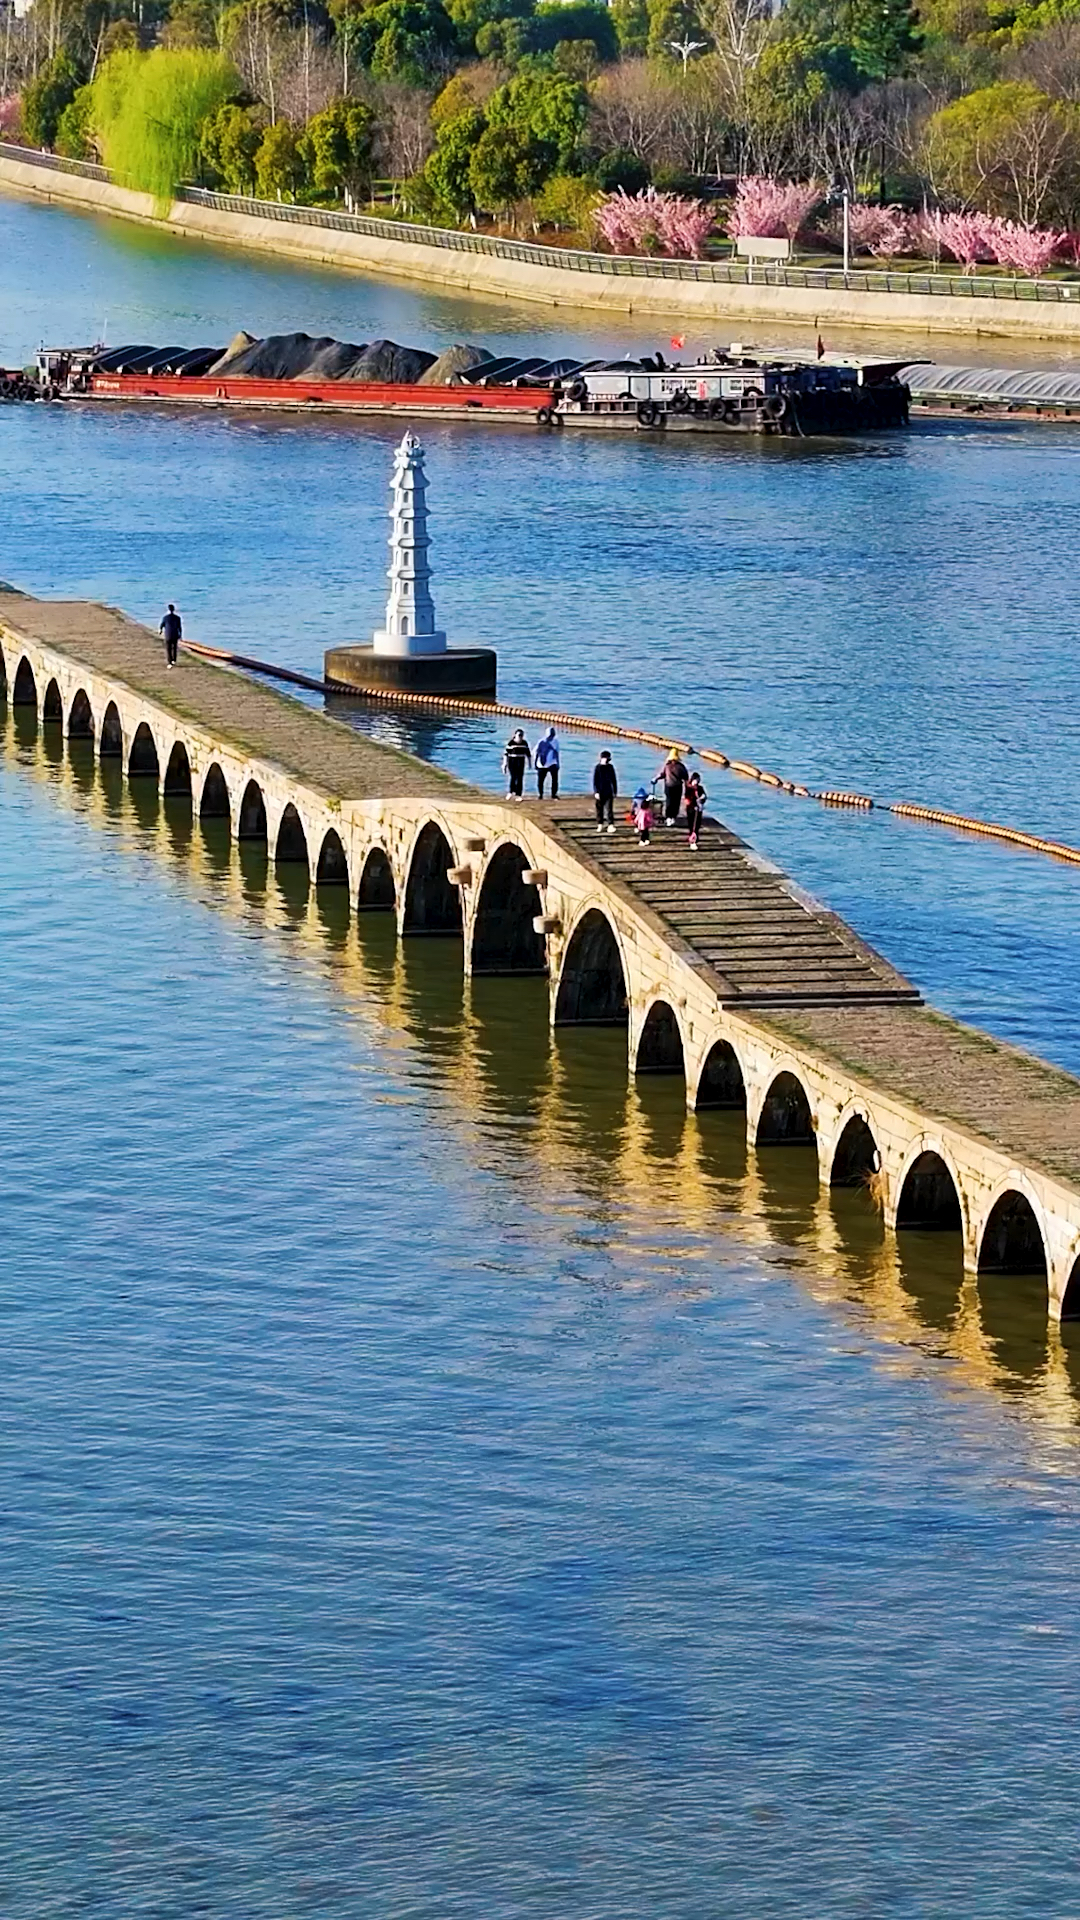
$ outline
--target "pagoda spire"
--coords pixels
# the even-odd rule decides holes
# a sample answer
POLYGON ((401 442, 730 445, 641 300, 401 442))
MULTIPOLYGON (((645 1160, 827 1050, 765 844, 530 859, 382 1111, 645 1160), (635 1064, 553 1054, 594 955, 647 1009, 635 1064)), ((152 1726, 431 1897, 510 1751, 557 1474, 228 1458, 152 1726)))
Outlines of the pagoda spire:
POLYGON ((431 572, 428 559, 426 481, 423 446, 411 432, 407 431, 395 452, 391 483, 389 592, 384 627, 373 633, 373 648, 376 655, 408 656, 446 653, 446 632, 438 629, 430 586, 431 572))

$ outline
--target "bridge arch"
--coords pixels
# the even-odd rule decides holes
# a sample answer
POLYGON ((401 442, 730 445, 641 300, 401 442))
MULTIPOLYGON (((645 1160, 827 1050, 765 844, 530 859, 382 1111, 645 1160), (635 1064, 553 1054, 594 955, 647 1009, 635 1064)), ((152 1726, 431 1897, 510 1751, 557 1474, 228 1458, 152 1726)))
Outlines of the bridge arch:
POLYGON ((264 795, 257 781, 252 778, 248 780, 241 799, 237 835, 239 840, 261 841, 265 845, 267 841, 267 816, 264 795))
POLYGON ((376 844, 369 851, 364 862, 358 889, 357 905, 358 911, 392 911, 396 906, 396 888, 392 866, 385 848, 376 844))
POLYGON ((832 1160, 829 1185, 833 1188, 855 1188, 867 1186, 881 1167, 881 1156, 866 1113, 857 1110, 848 1116, 841 1129, 832 1160))
POLYGON ((99 750, 101 758, 122 758, 124 750, 123 731, 118 709, 115 702, 110 700, 103 715, 99 750))
POLYGON ((554 1024, 624 1025, 628 1023, 628 976, 617 932, 607 914, 599 907, 588 907, 580 916, 568 941, 559 977, 555 1003, 554 1024))
POLYGON ((69 709, 67 729, 69 739, 92 739, 94 732, 94 720, 89 698, 84 688, 79 688, 74 695, 69 709))
POLYGON ((231 803, 228 785, 220 765, 214 761, 208 769, 202 784, 199 812, 201 820, 224 819, 231 822, 231 803))
POLYGON ((1036 1208, 1031 1199, 1017 1184, 1010 1184, 998 1193, 989 1210, 978 1243, 978 1271, 982 1273, 1037 1274, 1046 1279, 1048 1272, 1045 1233, 1036 1208))
POLYGON ((297 808, 289 801, 282 812, 275 843, 275 865, 289 864, 301 866, 310 873, 310 865, 307 839, 297 808))
POLYGON ((347 856, 340 836, 335 829, 331 828, 325 833, 319 855, 316 870, 316 888, 348 886, 349 878, 347 856))
POLYGON ((741 1064, 731 1041, 721 1038, 713 1043, 706 1057, 698 1082, 695 1105, 698 1110, 713 1109, 746 1110, 747 1100, 745 1080, 741 1064))
POLYGON ((163 790, 165 798, 184 799, 191 803, 193 796, 193 787, 190 763, 187 749, 183 741, 178 739, 174 742, 166 768, 163 786, 163 790))
POLYGON ((146 721, 140 721, 133 738, 128 760, 128 778, 144 777, 159 780, 160 768, 156 745, 152 731, 146 721))
POLYGON ((37 709, 38 701, 36 680, 28 658, 24 655, 20 657, 12 686, 11 701, 14 706, 33 706, 37 709))
POLYGON ((773 1145, 795 1146, 814 1145, 816 1139, 812 1111, 806 1090, 797 1075, 789 1069, 782 1069, 772 1080, 761 1109, 756 1130, 756 1143, 758 1147, 773 1145))
POLYGON ((638 1043, 635 1064, 635 1074, 672 1074, 685 1075, 685 1056, 681 1030, 676 1012, 668 1002, 662 999, 655 999, 649 1007, 638 1043))
POLYGON ((942 1151, 923 1142, 910 1158, 898 1184, 896 1223, 897 1232, 909 1228, 936 1231, 964 1231, 964 1218, 959 1177, 942 1151))
POLYGON ((63 725, 63 703, 59 685, 56 679, 52 677, 47 684, 43 701, 42 714, 43 723, 50 725, 63 725))
POLYGON ((442 827, 433 819, 423 825, 414 842, 411 857, 408 865, 402 930, 404 934, 462 935, 463 927, 462 905, 459 889, 448 878, 449 869, 456 864, 453 849, 442 827))
POLYGON ((473 974, 545 974, 547 970, 546 941, 532 923, 543 911, 538 887, 523 880, 523 875, 533 863, 515 842, 506 841, 497 847, 487 861, 476 904, 473 924, 471 965, 473 974))

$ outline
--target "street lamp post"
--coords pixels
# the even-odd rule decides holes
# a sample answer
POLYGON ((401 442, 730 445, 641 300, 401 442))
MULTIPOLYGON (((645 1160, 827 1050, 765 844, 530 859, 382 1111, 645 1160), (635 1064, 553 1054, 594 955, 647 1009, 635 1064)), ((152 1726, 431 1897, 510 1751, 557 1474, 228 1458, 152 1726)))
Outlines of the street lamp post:
POLYGON ((680 42, 674 42, 667 43, 670 50, 682 56, 684 77, 685 75, 689 59, 694 52, 704 49, 707 43, 692 42, 687 36, 680 42))
POLYGON ((827 197, 827 204, 831 206, 842 205, 843 225, 843 269, 846 280, 849 272, 850 258, 850 195, 847 186, 837 183, 832 188, 827 197))

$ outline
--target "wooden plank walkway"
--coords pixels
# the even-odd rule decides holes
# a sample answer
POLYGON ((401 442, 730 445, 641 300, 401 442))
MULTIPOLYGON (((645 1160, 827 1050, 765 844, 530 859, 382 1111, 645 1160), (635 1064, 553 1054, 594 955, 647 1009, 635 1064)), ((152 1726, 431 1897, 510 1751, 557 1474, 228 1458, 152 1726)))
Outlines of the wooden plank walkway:
POLYGON ((837 917, 799 893, 779 870, 763 860, 735 833, 710 817, 696 852, 689 850, 685 828, 655 830, 648 846, 639 846, 632 828, 620 823, 614 836, 597 834, 593 811, 583 812, 579 803, 553 807, 550 817, 568 839, 609 877, 622 882, 700 956, 717 978, 719 996, 726 1006, 749 1007, 918 1002, 918 991, 837 917))

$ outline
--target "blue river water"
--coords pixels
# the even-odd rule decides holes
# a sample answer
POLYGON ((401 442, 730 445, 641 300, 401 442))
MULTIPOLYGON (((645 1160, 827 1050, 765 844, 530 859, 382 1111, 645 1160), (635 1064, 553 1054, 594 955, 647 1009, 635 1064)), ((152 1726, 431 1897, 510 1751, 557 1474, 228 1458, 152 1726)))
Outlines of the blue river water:
MULTIPOLYGON (((1080 1548, 1080 1353, 1037 1307, 1004 1316, 933 1247, 887 1242, 858 1195, 821 1196, 799 1168, 749 1158, 730 1115, 687 1116, 672 1083, 628 1085, 620 1035, 548 1034, 542 982, 461 982, 460 955, 300 898, 185 818, 8 715, 0 742, 0 1280, 5 1390, 0 1400, 0 1914, 371 1916, 381 1920, 711 1920, 711 1916, 1075 1916, 1080 1899, 1072 1836, 1080 1644, 1070 1599, 1080 1548)), ((886 444, 708 449, 426 425, 440 609, 453 639, 498 645, 503 695, 666 727, 808 781, 945 804, 1077 839, 1075 574, 1080 446, 1065 429, 928 429, 886 444)), ((384 595, 386 474, 401 422, 346 426, 42 408, 0 409, 1 575, 33 592, 105 598, 155 622, 173 597, 192 635, 317 670, 324 647, 373 627, 384 595)), ((1078 1070, 1076 876, 1069 868, 893 820, 831 814, 715 774, 711 802, 952 1010, 1078 1070)), ((234 257, 0 200, 0 360, 61 336, 223 341, 238 328, 619 346, 595 327, 234 257)), ((491 784, 499 774, 492 726, 356 719, 491 784)), ((587 776, 590 743, 566 741, 571 784, 587 776)))

